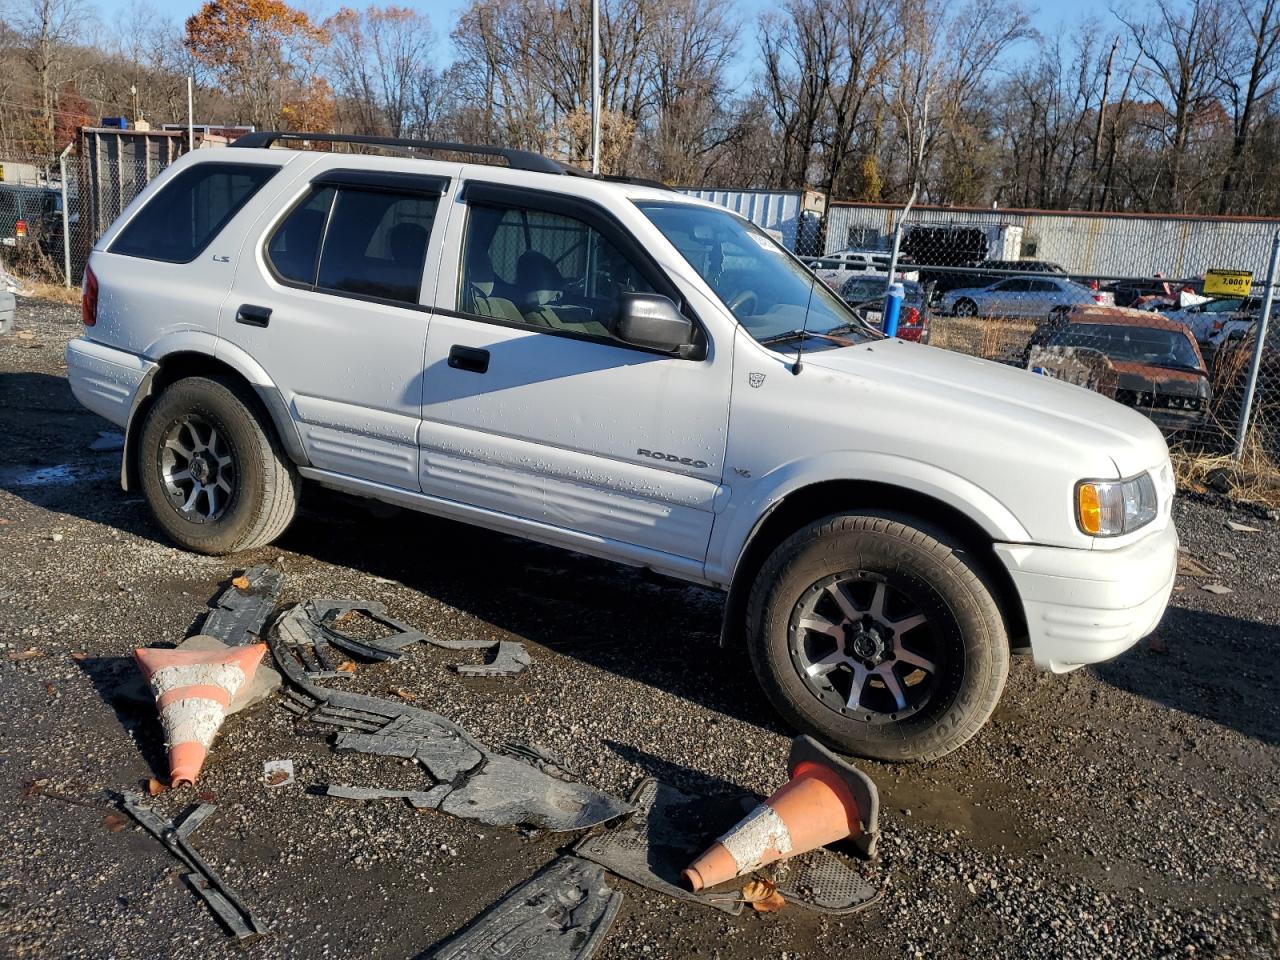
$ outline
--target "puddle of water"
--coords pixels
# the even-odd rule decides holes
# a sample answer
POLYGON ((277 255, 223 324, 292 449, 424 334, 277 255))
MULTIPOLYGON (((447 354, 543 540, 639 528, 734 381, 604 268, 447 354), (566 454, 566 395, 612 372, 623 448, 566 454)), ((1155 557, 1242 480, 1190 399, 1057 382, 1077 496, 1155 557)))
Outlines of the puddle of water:
POLYGON ((86 467, 67 464, 59 464, 54 466, 38 467, 27 465, 0 469, 0 487, 13 488, 33 488, 69 486, 83 481, 106 476, 108 472, 100 467, 86 467))

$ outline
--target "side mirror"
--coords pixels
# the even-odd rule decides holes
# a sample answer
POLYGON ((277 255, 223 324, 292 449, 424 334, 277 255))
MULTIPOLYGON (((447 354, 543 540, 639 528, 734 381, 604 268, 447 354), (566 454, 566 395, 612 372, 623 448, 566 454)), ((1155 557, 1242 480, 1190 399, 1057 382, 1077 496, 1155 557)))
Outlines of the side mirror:
POLYGON ((664 352, 675 353, 693 342, 694 329, 692 321, 683 315, 671 299, 658 294, 624 293, 621 298, 613 335, 624 342, 664 352))

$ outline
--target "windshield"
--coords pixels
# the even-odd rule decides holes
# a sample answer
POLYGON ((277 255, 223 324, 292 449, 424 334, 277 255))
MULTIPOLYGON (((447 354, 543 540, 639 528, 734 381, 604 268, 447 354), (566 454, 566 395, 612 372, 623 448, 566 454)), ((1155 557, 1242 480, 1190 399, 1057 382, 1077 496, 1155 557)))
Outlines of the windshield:
POLYGON ((858 319, 827 286, 758 227, 729 212, 682 203, 637 201, 637 206, 701 276, 749 334, 762 343, 804 330, 815 335, 835 331, 858 340, 872 338, 858 319))
POLYGON ((1050 341, 1050 345, 1094 348, 1115 360, 1200 370, 1201 365, 1194 349, 1186 336, 1176 331, 1105 324, 1077 323, 1054 335, 1050 341))

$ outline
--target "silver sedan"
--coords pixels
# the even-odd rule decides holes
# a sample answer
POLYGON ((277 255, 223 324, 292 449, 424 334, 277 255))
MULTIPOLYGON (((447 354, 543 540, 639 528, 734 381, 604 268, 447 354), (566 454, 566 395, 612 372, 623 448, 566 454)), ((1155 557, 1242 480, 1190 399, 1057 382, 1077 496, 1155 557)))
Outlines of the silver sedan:
POLYGON ((948 291, 942 298, 941 307, 943 312, 961 316, 991 316, 1046 317, 1064 312, 1077 305, 1107 304, 1109 296, 1065 278, 1041 276, 1031 277, 1010 277, 981 288, 959 288, 948 291))

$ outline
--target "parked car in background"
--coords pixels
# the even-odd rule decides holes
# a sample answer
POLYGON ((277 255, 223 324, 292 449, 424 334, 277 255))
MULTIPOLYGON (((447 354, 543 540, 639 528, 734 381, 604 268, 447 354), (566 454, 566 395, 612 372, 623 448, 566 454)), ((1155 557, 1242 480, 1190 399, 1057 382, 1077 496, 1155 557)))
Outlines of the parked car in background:
POLYGON ((1154 314, 1122 308, 1080 307, 1046 322, 1033 334, 1024 360, 1027 368, 1089 387, 1145 414, 1168 435, 1192 433, 1207 424, 1213 394, 1207 365, 1190 331, 1183 325, 1154 314))
MULTIPOLYGON (((887 251, 846 249, 816 258, 808 258, 804 260, 831 288, 837 290, 849 275, 876 275, 887 277, 891 264, 891 253, 887 251)), ((914 281, 918 279, 918 273, 908 259, 900 256, 897 266, 897 279, 914 281)))
MULTIPOLYGON (((839 291, 841 298, 854 309, 863 312, 872 324, 879 327, 883 313, 887 282, 887 277, 852 275, 845 280, 839 291)), ((896 336, 901 339, 927 343, 929 335, 929 311, 925 286, 912 281, 903 281, 904 295, 896 336)))
POLYGON ((1103 284, 1101 289, 1112 294, 1116 307, 1137 307, 1149 302, 1168 304, 1175 302, 1181 292, 1198 294, 1203 284, 1203 280, 1179 280, 1156 276, 1148 278, 1134 278, 1116 281, 1103 284))
POLYGON ((1056 313, 1064 313, 1073 307, 1099 304, 1110 305, 1110 294, 1092 290, 1067 278, 1041 275, 1005 278, 981 288, 959 288, 945 292, 940 303, 941 312, 961 317, 974 316, 1047 317, 1056 313))
POLYGON ((18 247, 26 243, 36 243, 46 256, 62 259, 62 196, 60 190, 41 186, 0 183, 0 246, 18 247))
POLYGON ((922 269, 919 274, 920 283, 933 283, 935 297, 954 289, 965 288, 979 288, 991 285, 1016 273, 1020 275, 1051 274, 1066 277, 1066 271, 1058 263, 1030 259, 1019 260, 982 259, 947 269, 922 269))
POLYGON ((1161 315, 1166 319, 1182 324, 1188 328, 1200 346, 1218 345, 1231 333, 1245 331, 1258 319, 1261 307, 1260 299, 1252 296, 1247 298, 1237 297, 1216 298, 1179 309, 1161 311, 1161 315))
POLYGON ((13 293, 4 289, 0 289, 0 337, 12 331, 16 307, 16 299, 13 293))

